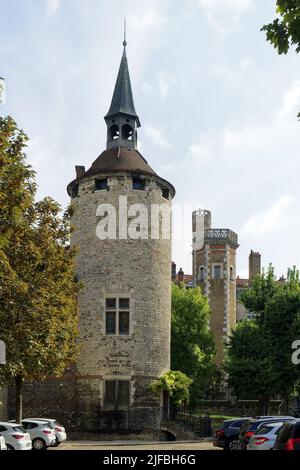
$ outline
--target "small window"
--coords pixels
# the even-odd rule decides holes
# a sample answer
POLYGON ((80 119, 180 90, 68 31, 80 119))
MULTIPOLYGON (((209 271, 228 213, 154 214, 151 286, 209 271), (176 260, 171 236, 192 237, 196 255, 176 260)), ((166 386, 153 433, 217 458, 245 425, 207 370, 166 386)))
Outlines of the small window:
POLYGON ((219 265, 215 265, 214 268, 214 279, 221 279, 221 266, 219 265))
POLYGON ((100 190, 107 190, 108 188, 108 184, 107 179, 98 179, 100 180, 95 180, 95 188, 97 191, 100 190))
POLYGON ((106 335, 130 335, 130 298, 106 298, 106 312, 105 319, 106 335))
POLYGON ((112 406, 129 406, 129 381, 121 380, 117 381, 109 380, 105 382, 105 404, 112 406))
POLYGON ((76 185, 72 186, 71 191, 71 197, 74 198, 78 197, 79 190, 79 186, 78 184, 74 184, 76 185))
POLYGON ((162 194, 163 198, 167 199, 168 201, 169 199, 170 192, 169 189, 162 189, 162 194))
POLYGON ((200 266, 199 276, 199 280, 202 281, 205 279, 205 269, 203 265, 201 268, 200 266))
POLYGON ((133 189, 136 190, 144 190, 145 188, 145 180, 141 180, 140 178, 133 178, 133 189))
POLYGON ((234 271, 233 267, 230 267, 230 280, 233 281, 234 281, 234 271))
POLYGON ((107 298, 106 301, 106 308, 109 309, 116 309, 116 299, 114 298, 107 298))

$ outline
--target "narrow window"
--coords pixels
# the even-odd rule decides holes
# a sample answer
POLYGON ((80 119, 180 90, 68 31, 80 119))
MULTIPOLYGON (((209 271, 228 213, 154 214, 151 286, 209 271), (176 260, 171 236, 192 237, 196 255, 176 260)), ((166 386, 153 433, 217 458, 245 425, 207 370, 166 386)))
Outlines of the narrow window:
POLYGON ((117 402, 119 406, 128 406, 129 404, 129 381, 119 381, 118 383, 118 387, 117 402))
POLYGON ((95 190, 107 190, 108 188, 108 186, 107 179, 98 179, 100 180, 95 180, 95 190))
POLYGON ((215 265, 214 268, 214 279, 221 279, 221 266, 219 265, 215 265))
POLYGON ((117 382, 115 381, 105 381, 105 404, 110 405, 115 405, 116 403, 116 386, 117 382))
POLYGON ((145 188, 145 180, 141 180, 140 178, 133 178, 133 189, 136 190, 144 190, 145 188))
POLYGON ((112 312, 108 311, 106 313, 106 335, 115 335, 116 333, 116 312, 112 312))
POLYGON ((129 335, 129 312, 119 312, 119 334, 122 335, 129 335))
POLYGON ((203 265, 201 268, 200 266, 200 270, 199 277, 200 281, 203 281, 205 277, 205 271, 203 265))
POLYGON ((233 281, 234 281, 234 271, 233 267, 230 267, 230 280, 233 281))

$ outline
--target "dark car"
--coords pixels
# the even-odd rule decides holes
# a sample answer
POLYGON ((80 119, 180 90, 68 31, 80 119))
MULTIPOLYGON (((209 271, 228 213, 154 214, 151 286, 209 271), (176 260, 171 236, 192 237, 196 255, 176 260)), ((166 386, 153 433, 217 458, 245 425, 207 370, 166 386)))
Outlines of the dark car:
POLYGON ((247 450, 247 446, 250 438, 259 428, 265 424, 278 422, 282 422, 294 420, 294 418, 290 416, 270 416, 268 417, 260 417, 252 418, 247 421, 241 427, 239 435, 239 450, 247 450))
POLYGON ((238 450, 238 443, 240 428, 244 423, 249 421, 250 417, 246 417, 242 418, 238 418, 224 421, 220 427, 215 431, 215 434, 213 444, 215 447, 219 447, 225 450, 238 450))
POLYGON ((273 449, 276 450, 283 450, 287 451, 300 450, 300 419, 284 423, 278 435, 273 449))

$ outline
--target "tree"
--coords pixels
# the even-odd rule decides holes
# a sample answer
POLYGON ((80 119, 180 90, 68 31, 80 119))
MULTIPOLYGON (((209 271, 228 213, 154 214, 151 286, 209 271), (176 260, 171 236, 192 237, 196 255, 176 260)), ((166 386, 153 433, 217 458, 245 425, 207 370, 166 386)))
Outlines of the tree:
POLYGON ((238 399, 257 399, 259 402, 259 413, 268 414, 269 403, 273 392, 275 381, 275 376, 273 368, 273 363, 268 353, 271 347, 271 340, 263 335, 259 326, 255 320, 246 320, 238 323, 231 335, 227 348, 227 359, 225 359, 225 369, 228 374, 228 384, 234 391, 238 399))
POLYGON ((22 384, 24 380, 43 380, 51 375, 58 376, 62 375, 67 365, 74 360, 78 352, 77 337, 77 316, 76 297, 80 286, 74 278, 74 270, 75 250, 68 248, 70 229, 70 212, 69 208, 62 216, 60 206, 49 197, 39 202, 34 201, 36 186, 32 169, 26 164, 24 148, 28 139, 24 133, 18 130, 12 118, 0 118, 0 158, 2 163, 0 173, 0 220, 1 224, 0 267, 0 339, 6 343, 7 363, 0 370, 0 380, 4 385, 14 379, 16 390, 16 418, 19 423, 22 417, 22 384))
POLYGON ((162 391, 166 391, 171 400, 172 404, 176 407, 180 407, 189 403, 190 395, 189 390, 192 380, 180 371, 173 371, 171 370, 158 379, 154 381, 150 384, 150 390, 155 393, 159 395, 162 391))
MULTIPOLYGON (((279 54, 287 54, 291 47, 295 47, 298 54, 300 51, 300 0, 276 0, 277 12, 280 18, 276 18, 272 23, 263 26, 262 31, 265 31, 267 39, 277 50, 279 54)), ((300 112, 298 116, 300 119, 300 112)))
POLYGON ((209 330, 209 325, 210 311, 207 299, 202 294, 200 288, 188 289, 184 286, 177 286, 172 284, 172 305, 171 366, 173 370, 180 370, 193 380, 191 387, 191 404, 195 405, 198 399, 202 397, 207 386, 214 369, 215 348, 212 334, 209 330))
POLYGON ((260 412, 267 413, 271 397, 278 396, 287 399, 300 382, 300 368, 292 363, 292 343, 300 337, 300 288, 299 275, 295 268, 289 271, 287 282, 283 283, 276 281, 271 265, 267 273, 255 278, 252 287, 244 292, 241 299, 247 309, 255 313, 255 319, 240 322, 231 335, 228 347, 225 368, 229 375, 229 384, 239 398, 257 398, 260 403, 260 412))

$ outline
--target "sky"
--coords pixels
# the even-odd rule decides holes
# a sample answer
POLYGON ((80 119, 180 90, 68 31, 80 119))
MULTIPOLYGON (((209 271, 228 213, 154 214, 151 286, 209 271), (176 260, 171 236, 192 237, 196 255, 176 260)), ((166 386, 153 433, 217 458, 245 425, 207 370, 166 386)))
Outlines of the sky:
MULTIPOLYGON (((275 18, 275 0, 97 0, 0 0, 0 75, 6 80, 6 103, 0 107, 1 115, 11 115, 29 136, 28 158, 37 173, 38 198, 50 195, 65 207, 69 201, 65 186, 75 177, 74 165, 89 166, 106 147, 106 128, 103 118, 109 107, 122 53, 123 17, 127 18, 127 52, 136 109, 142 124, 139 134, 139 150, 159 175, 172 183, 176 189, 175 204, 211 210, 214 228, 232 228, 239 236, 237 274, 247 278, 249 253, 251 249, 261 252, 263 265, 273 264, 277 275, 285 274, 289 266, 300 265, 300 219, 299 212, 300 190, 300 156, 299 152, 300 124, 296 119, 300 107, 300 83, 299 56, 293 50, 287 56, 278 56, 259 28, 275 18)), ((173 243, 173 260, 189 274, 192 268, 190 235, 173 243)), ((186 220, 187 234, 192 229, 189 215, 186 220)))

